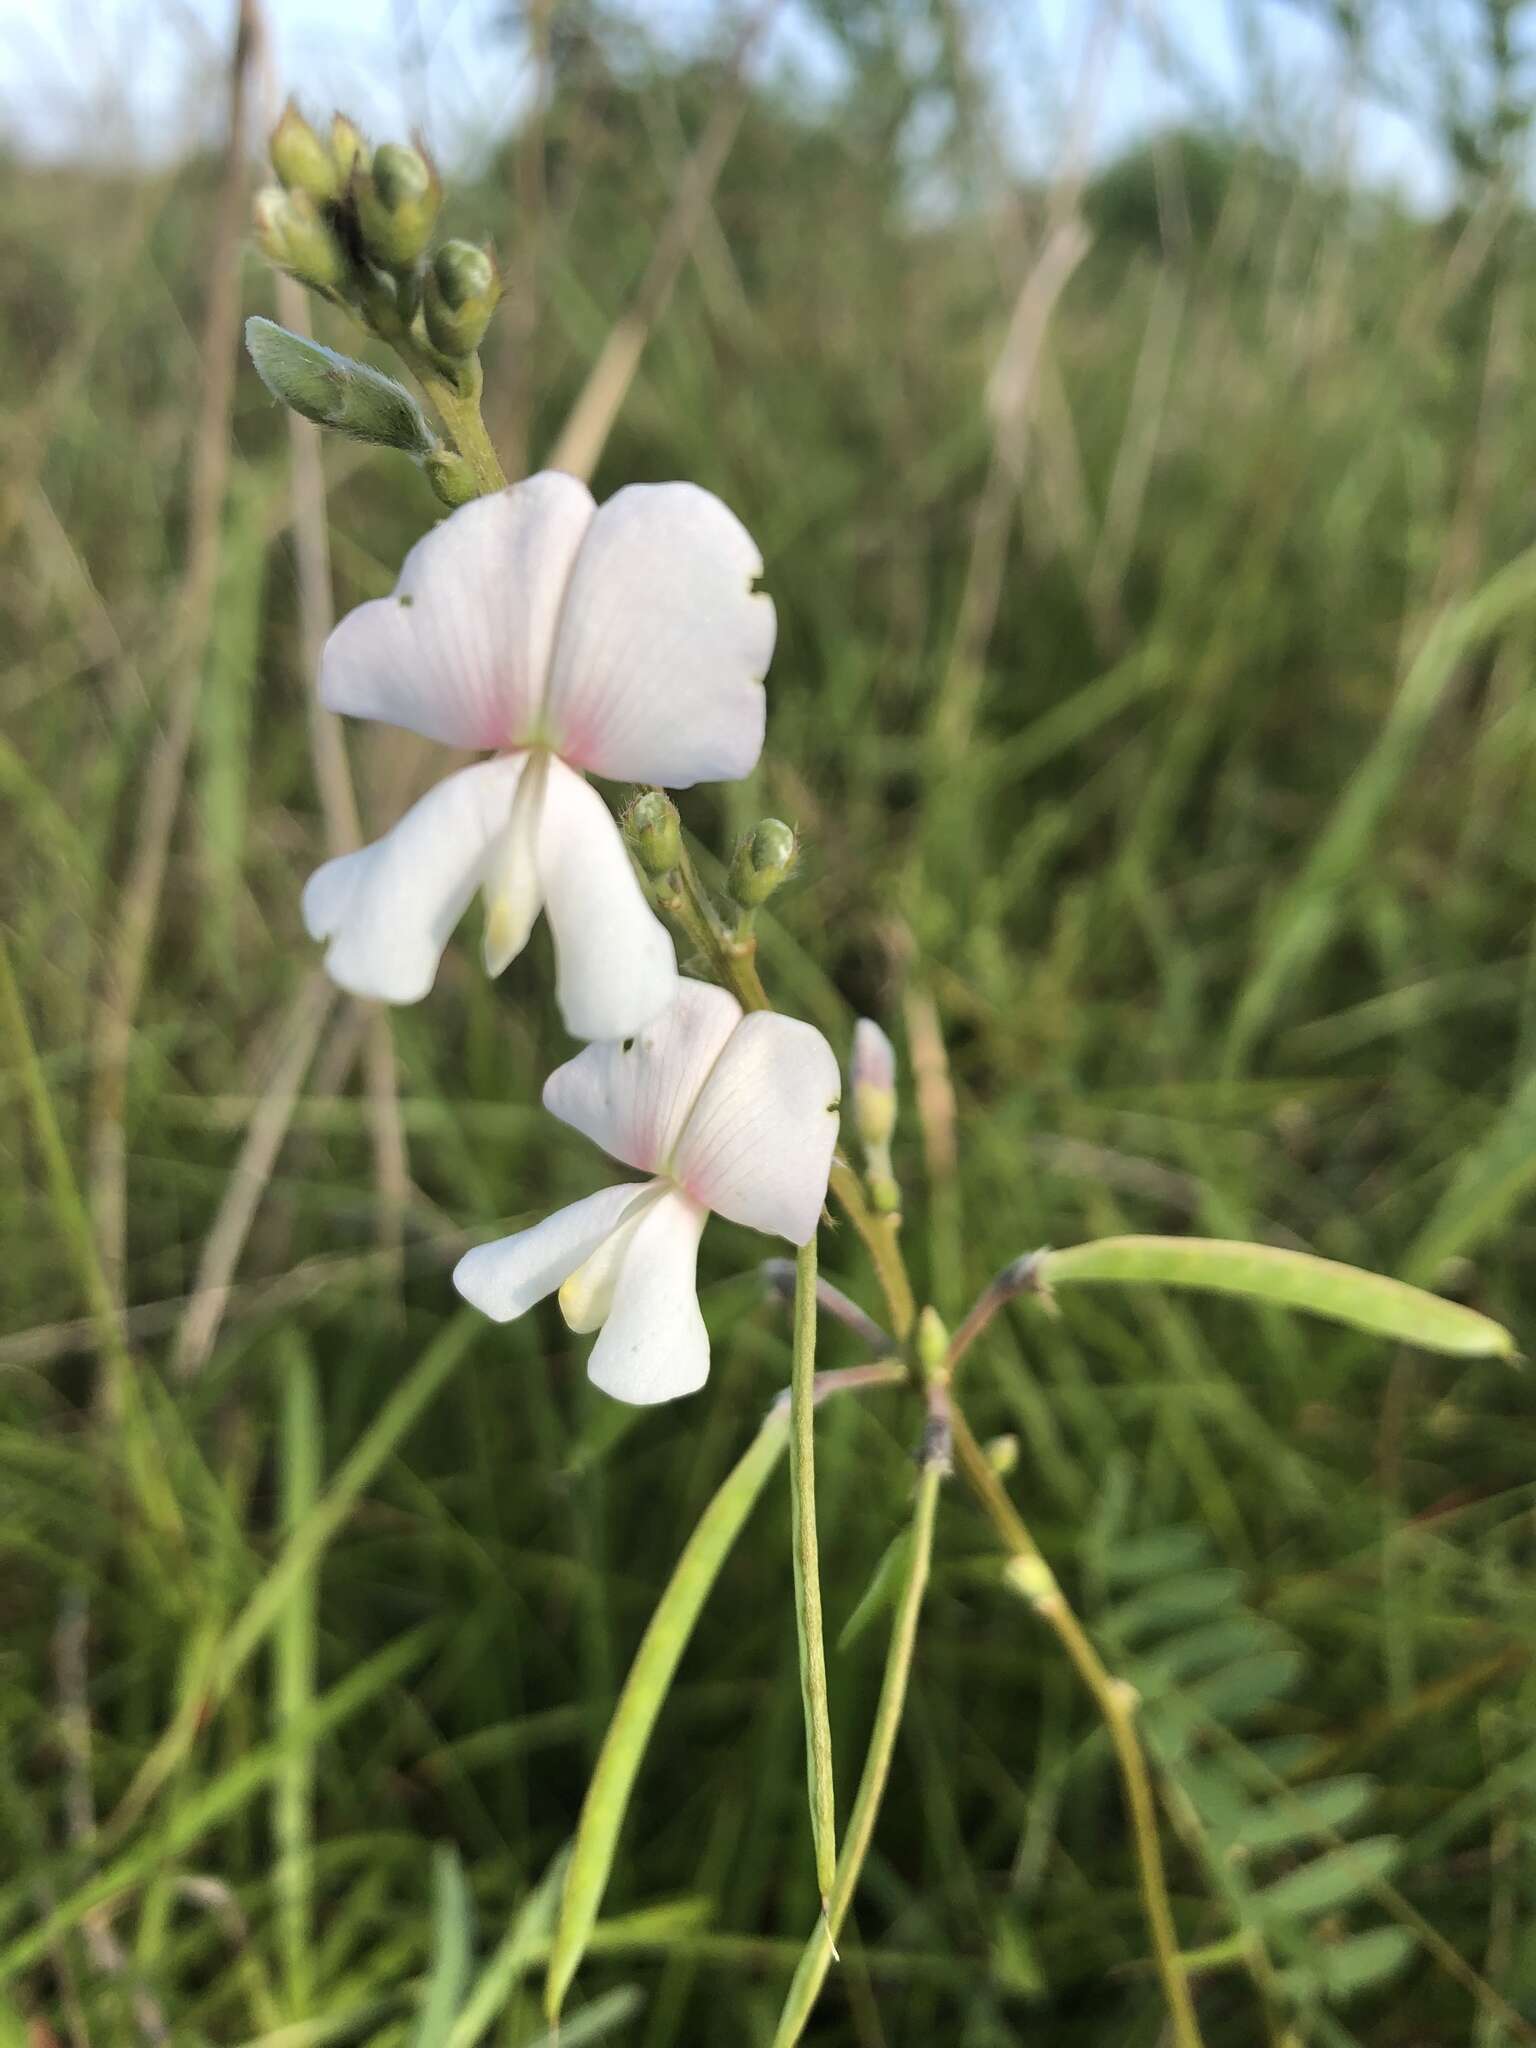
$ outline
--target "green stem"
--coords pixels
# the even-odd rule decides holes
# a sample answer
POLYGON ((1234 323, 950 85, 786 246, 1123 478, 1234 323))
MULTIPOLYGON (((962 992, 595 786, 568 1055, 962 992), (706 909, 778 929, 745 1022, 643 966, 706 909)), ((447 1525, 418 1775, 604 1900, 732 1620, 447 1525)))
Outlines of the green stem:
POLYGON ((931 1561, 938 1489, 947 1466, 945 1447, 935 1441, 926 1446, 913 1519, 909 1560, 893 1626, 870 1743, 832 1885, 823 1927, 818 1927, 802 1953, 773 2038, 773 2048, 790 2048, 798 2041, 814 2007, 832 1960, 834 1943, 851 1905, 884 1795, 913 1661, 918 1623, 931 1561))
POLYGON ((470 389, 462 392, 455 380, 428 364, 414 351, 408 359, 429 400, 441 418, 455 447, 468 463, 483 496, 505 488, 508 482, 481 416, 480 400, 483 378, 477 357, 469 360, 467 379, 470 389))
POLYGON ((814 1464, 814 1378, 816 1339, 816 1237, 797 1252, 791 1390, 790 1469, 793 1530, 793 1574, 806 1740, 809 1801, 818 1884, 824 1915, 827 1910, 836 1864, 835 1802, 816 1518, 814 1464))
POLYGON ((1144 1911, 1177 2048, 1204 2048, 1171 1908, 1150 1770, 1134 1723, 1138 1699, 1132 1687, 1110 1674, 957 1405, 950 1405, 957 1465, 1010 1557, 1006 1575, 1008 1584, 1054 1632, 1095 1703, 1108 1731, 1121 1776, 1135 1846, 1144 1911))
POLYGON ((755 963, 755 946, 737 947, 725 929, 685 847, 673 876, 675 886, 663 900, 663 906, 678 920, 721 984, 733 992, 746 1011, 768 1010, 772 1007, 755 963))
POLYGON ((483 374, 477 355, 455 366, 428 348, 413 331, 404 311, 393 302, 386 286, 358 291, 359 317, 382 340, 392 347, 415 377, 441 420, 454 449, 468 462, 482 496, 506 488, 507 479, 483 421, 481 410, 483 374))
POLYGON ((897 1219, 893 1216, 877 1216, 868 1203, 861 1178, 840 1154, 833 1161, 829 1184, 868 1251, 886 1302, 894 1338, 904 1345, 914 1324, 916 1313, 915 1300, 897 1234, 897 1219))
MULTIPOLYGON (((658 895, 659 906, 677 921, 721 984, 732 992, 748 1012, 773 1008, 756 965, 755 946, 737 948, 725 931, 684 847, 678 866, 658 895)), ((867 1249, 883 1292, 896 1342, 904 1345, 915 1322, 916 1304, 899 1241, 899 1216, 877 1215, 869 1204, 861 1178, 840 1154, 833 1162, 829 1184, 867 1249)))

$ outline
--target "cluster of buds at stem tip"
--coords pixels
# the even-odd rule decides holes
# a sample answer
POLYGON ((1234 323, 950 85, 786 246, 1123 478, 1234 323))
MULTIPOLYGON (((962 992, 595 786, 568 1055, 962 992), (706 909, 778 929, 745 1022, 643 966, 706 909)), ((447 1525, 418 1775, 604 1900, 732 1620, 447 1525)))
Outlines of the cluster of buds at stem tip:
POLYGON ((731 897, 743 911, 753 912, 764 904, 793 873, 798 863, 799 846, 796 834, 790 826, 777 818, 767 818, 760 821, 738 846, 729 870, 728 887, 731 897))
POLYGON ((890 1147, 895 1128, 897 1110, 895 1050, 885 1032, 873 1020, 861 1017, 854 1030, 851 1078, 854 1122, 864 1157, 867 1183, 873 1205, 881 1214, 893 1214, 900 1209, 900 1190, 893 1171, 890 1147))
MULTIPOLYGON (((474 358, 502 291, 490 251, 451 239, 426 261, 442 201, 442 180, 420 146, 390 141, 372 150, 353 121, 338 112, 324 139, 290 100, 270 137, 269 150, 277 182, 262 189, 253 205, 255 240, 268 260, 322 296, 351 310, 364 327, 391 346, 431 393, 435 377, 452 393, 478 407, 479 370, 474 358)), ((303 416, 359 438, 402 449, 421 462, 439 500, 452 509, 466 504, 485 488, 484 478, 464 455, 457 429, 440 445, 400 386, 343 357, 303 358, 301 338, 293 336, 289 362, 269 333, 257 365, 270 390, 303 416)))

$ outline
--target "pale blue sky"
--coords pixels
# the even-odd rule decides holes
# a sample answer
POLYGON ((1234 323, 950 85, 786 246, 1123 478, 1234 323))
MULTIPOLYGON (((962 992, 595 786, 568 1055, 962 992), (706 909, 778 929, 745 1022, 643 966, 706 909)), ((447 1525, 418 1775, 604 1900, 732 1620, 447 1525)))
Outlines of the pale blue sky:
MULTIPOLYGON (((1346 136, 1353 163, 1365 177, 1398 185, 1421 204, 1437 205, 1448 190, 1444 165, 1413 126, 1374 100, 1358 103, 1346 124, 1336 46, 1293 0, 1129 0, 1104 84, 1093 138, 1098 155, 1191 108, 1225 113, 1327 154, 1346 136)), ((179 146, 216 98, 214 87, 233 0, 0 0, 0 132, 33 151, 159 154, 179 146)), ((295 88, 316 113, 344 103, 376 132, 397 131, 418 120, 448 159, 503 127, 524 91, 525 67, 517 45, 488 31, 507 0, 267 0, 276 90, 295 88)), ((1058 146, 1091 10, 1078 0, 967 0, 979 45, 1007 111, 1010 147, 1023 165, 1048 163, 1058 146)), ((834 75, 834 54, 798 0, 784 0, 758 63, 794 67, 815 82, 834 75)), ((685 48, 716 42, 739 8, 722 0, 632 0, 653 32, 685 48)), ((1437 0, 1438 18, 1455 46, 1463 0, 1437 0)), ((1411 79, 1418 55, 1399 69, 1411 79)))

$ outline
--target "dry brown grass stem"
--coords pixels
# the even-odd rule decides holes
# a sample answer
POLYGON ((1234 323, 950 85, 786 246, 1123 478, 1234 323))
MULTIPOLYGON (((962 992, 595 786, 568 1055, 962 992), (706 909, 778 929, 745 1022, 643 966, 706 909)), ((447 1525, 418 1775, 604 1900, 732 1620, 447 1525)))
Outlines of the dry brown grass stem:
POLYGON ((1119 622, 1121 587, 1135 543, 1153 462, 1161 432, 1188 292, 1186 272, 1166 265, 1159 270, 1137 360, 1125 422, 1110 479, 1102 524, 1088 576, 1089 600, 1096 614, 1119 622))
POLYGON ((48 576, 76 621, 79 642, 91 660, 105 671, 113 712, 123 717, 142 710, 149 702, 149 693, 81 551, 66 530, 49 495, 40 482, 30 491, 24 514, 24 530, 35 560, 48 576))
MULTIPOLYGON (((312 760, 321 801, 328 853, 333 856, 359 846, 363 835, 341 720, 322 705, 315 684, 324 645, 335 621, 324 472, 319 429, 290 410, 291 506, 298 575, 299 627, 312 760)), ((393 1026, 386 1008, 370 1005, 364 1049, 365 1084, 369 1106, 378 1201, 377 1225, 380 1247, 399 1246, 409 1188, 409 1162, 400 1112, 393 1026)), ((278 306, 283 325, 306 336, 310 333, 306 293, 293 279, 279 275, 278 306)))
POLYGON ((957 1104, 936 1003, 928 989, 914 986, 905 991, 903 1006, 918 1121, 923 1143, 925 1169, 930 1186, 951 1181, 958 1171, 957 1104))
MULTIPOLYGON (((320 429, 291 410, 286 411, 290 454, 290 517, 296 560, 299 637, 311 755, 324 823, 327 853, 334 856, 360 846, 363 831, 340 718, 323 707, 314 684, 323 647, 334 620, 325 474, 322 461, 320 429)), ((306 292, 291 277, 278 275, 277 308, 281 324, 307 338, 311 333, 306 292)))
POLYGON ((1075 215, 1053 227, 1020 288, 992 380, 988 400, 993 422, 992 455, 976 514, 953 646, 938 694, 935 731, 956 752, 964 748, 972 728, 986 657, 1000 602, 1008 538, 1018 485, 1023 473, 1031 409, 1048 322, 1064 287, 1089 247, 1088 233, 1075 215))
POLYGON ((371 1141, 377 1197, 376 1232, 380 1248, 398 1250, 402 1241, 405 1215, 411 1192, 409 1157, 400 1106, 398 1064, 393 1026, 387 1009, 372 1005, 363 1046, 364 1085, 369 1108, 371 1141))
MULTIPOLYGON (((987 389, 987 403, 992 425, 992 453, 978 506, 951 654, 937 694, 934 731, 948 759, 967 745, 984 679, 986 653, 997 616, 1016 494, 1024 478, 1030 428, 1037 405, 1049 325, 1062 292, 1091 244, 1079 210, 1093 132, 1121 18, 1120 0, 1102 0, 1090 24, 1061 152, 1047 196, 1037 250, 1024 274, 987 389)), ((1062 419, 1059 407, 1054 422, 1059 442, 1062 419)), ((1086 565, 1086 546, 1075 553, 1086 565)), ((1072 535, 1062 536, 1070 555, 1072 535)), ((1058 487, 1066 472, 1057 466, 1058 487)))
POLYGON ((526 0, 523 13, 531 55, 533 85, 512 162, 514 219, 511 251, 506 268, 506 287, 497 322, 497 386, 506 395, 496 414, 493 431, 509 477, 521 476, 527 469, 536 378, 536 347, 541 315, 541 280, 548 206, 546 167, 546 129, 551 79, 550 36, 555 0, 526 0))
POLYGON ((550 466, 588 480, 593 472, 637 372, 644 352, 706 219, 714 189, 737 134, 746 105, 745 65, 755 44, 776 10, 780 0, 766 0, 746 18, 724 68, 724 75, 705 129, 679 180, 671 211, 663 224, 633 300, 612 327, 547 461, 550 466))
POLYGON ((208 288, 201 349, 202 387, 192 451, 186 559, 172 633, 164 721, 151 749, 137 808, 137 828, 108 949, 95 1033, 91 1139, 91 1211, 108 1283, 119 1308, 123 1304, 127 1206, 126 1096, 134 1035, 201 690, 219 563, 221 517, 230 463, 229 427, 239 335, 239 250, 244 231, 247 176, 246 133, 255 20, 252 0, 238 0, 232 53, 223 177, 208 264, 208 288))
POLYGON ((304 982, 285 1017, 271 1077, 248 1124, 241 1150, 228 1178, 220 1205, 203 1246, 193 1292, 180 1323, 174 1349, 174 1368, 179 1377, 192 1377, 205 1363, 217 1340, 235 1271, 291 1121, 294 1108, 337 991, 318 967, 304 982))
POLYGON ((4 470, 0 474, 0 552, 4 551, 38 484, 50 448, 66 412, 88 375, 93 357, 118 308, 121 283, 142 266, 146 242, 175 181, 175 172, 169 172, 138 187, 137 198, 106 243, 108 258, 84 299, 85 316, 70 328, 66 341, 24 411, 6 423, 7 444, 4 470))

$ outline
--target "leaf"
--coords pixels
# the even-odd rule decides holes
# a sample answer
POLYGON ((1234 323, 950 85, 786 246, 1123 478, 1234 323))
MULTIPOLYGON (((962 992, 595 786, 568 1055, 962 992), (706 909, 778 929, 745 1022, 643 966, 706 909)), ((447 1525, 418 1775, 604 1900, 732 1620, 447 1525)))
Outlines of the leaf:
POLYGON ((1195 1567, 1210 1556, 1210 1541, 1202 1530, 1193 1527, 1173 1526, 1121 1541, 1108 1550, 1103 1560, 1103 1575, 1111 1584, 1162 1578, 1172 1573, 1195 1567))
POLYGON ((1366 1775, 1342 1777, 1276 1794, 1266 1807, 1256 1810, 1233 1845, 1249 1856, 1260 1856, 1302 1841, 1322 1841, 1343 1831, 1359 1818, 1375 1793, 1375 1782, 1366 1775))
POLYGON ((550 1937, 559 1895, 569 1862, 562 1849, 532 1892, 522 1901, 507 1930, 476 1979, 446 2038, 446 2048, 474 2048, 505 2010, 509 1998, 550 1937))
POLYGON ((1099 1240, 1042 1255, 1042 1277, 1050 1289, 1074 1283, 1143 1284, 1208 1291, 1316 1314, 1385 1338, 1459 1356, 1513 1356, 1515 1346, 1508 1332, 1484 1315, 1401 1282, 1310 1254, 1282 1248, 1211 1239, 1127 1236, 1099 1240))
POLYGON ((1257 964, 1233 1011, 1224 1065, 1229 1077, 1237 1074, 1289 989, 1295 989, 1335 933, 1343 900, 1365 864, 1383 814, 1413 768, 1445 690, 1468 652, 1529 606, 1536 591, 1536 548, 1529 548, 1498 571, 1474 594, 1442 611, 1430 627, 1402 683, 1379 737, 1353 774, 1324 829, 1313 839, 1306 861, 1285 890, 1269 919, 1257 964))
POLYGON ((1412 1933, 1400 1927, 1386 1926, 1330 1943, 1317 1945, 1304 1961, 1280 1972, 1279 1986, 1293 1997, 1320 1996, 1338 2003, 1376 1985, 1402 1968, 1416 1947, 1412 1933))
MULTIPOLYGON (((289 1997, 295 2010, 309 2010, 312 1995, 313 1883, 313 1810, 317 1758, 313 1742, 294 1742, 272 1792, 272 1827, 278 1936, 289 1997)), ((313 1362, 305 1345, 292 1328, 284 1328, 277 1339, 282 1373, 282 1428, 279 1473, 282 1534, 286 1537, 305 1522, 320 1494, 324 1464, 323 1426, 313 1362)), ((319 1569, 297 1578, 273 1631, 273 1714, 278 1733, 303 1722, 315 1699, 318 1643, 319 1569)))
POLYGON ((1285 1695, 1296 1685, 1305 1669, 1305 1659, 1300 1651, 1290 1648, 1269 1649, 1218 1668, 1188 1688, 1190 1698, 1198 1705, 1207 1719, 1220 1723, 1238 1722, 1285 1695))
POLYGON ((567 2020, 556 2025, 529 2044, 529 2048, 584 2048, 584 2044, 605 2038, 639 2012, 644 2002, 644 1995, 637 1985, 620 1985, 577 2011, 567 2020))
POLYGON ((1334 1849, 1298 1867, 1254 1895, 1255 1910, 1268 1922, 1310 1920, 1333 1911, 1360 1895, 1389 1873, 1399 1859, 1402 1847, 1395 1837, 1376 1836, 1334 1849))
POLYGON ((1132 1676, 1139 1690, 1149 1695, 1172 1684, 1185 1683, 1203 1673, 1281 1646, 1282 1638, 1276 1627, 1244 1610, 1196 1626, 1157 1645, 1138 1659, 1132 1676))
POLYGON ((1407 1253, 1408 1270, 1430 1276, 1449 1259, 1462 1254, 1504 1224, 1514 1207, 1524 1199, 1536 1177, 1536 1075, 1529 1075, 1520 1084, 1479 1145, 1465 1155, 1440 1202, 1407 1253))
POLYGON ((552 2025, 557 2022, 567 1992, 593 1931, 636 1777, 658 1715, 705 1600, 729 1552, 787 1442, 787 1415, 773 1412, 709 1502, 682 1553, 638 1649, 605 1737, 582 1808, 546 1976, 545 2010, 552 2025))
POLYGON ((29 2035, 27 2025, 20 2012, 0 1993, 0 2048, 28 2048, 29 2035))
POLYGON ((436 443, 418 404, 400 384, 375 369, 285 329, 260 315, 246 320, 245 341, 254 366, 271 395, 308 420, 365 443, 395 448, 420 460, 431 453, 436 443))
POLYGON ((198 813, 205 870, 204 938, 223 974, 233 971, 236 913, 246 849, 253 693, 258 664, 263 607, 266 593, 268 490, 240 468, 232 481, 220 545, 217 585, 203 687, 198 700, 200 772, 198 813))
POLYGON ((1106 1617, 1108 1627, 1116 1639, 1125 1643, 1191 1621, 1200 1621, 1239 1602, 1242 1582, 1239 1573, 1223 1566, 1187 1573, 1148 1587, 1119 1606, 1106 1617))
POLYGON ((472 1907, 459 1858, 451 1846, 443 1845, 435 1851, 433 1863, 433 1958, 416 2029, 411 2036, 412 2048, 445 2048, 469 1981, 472 1940, 471 1935, 472 1907))

